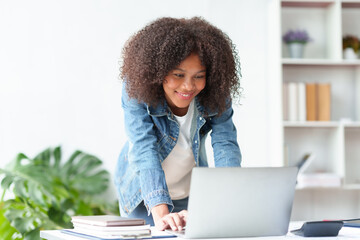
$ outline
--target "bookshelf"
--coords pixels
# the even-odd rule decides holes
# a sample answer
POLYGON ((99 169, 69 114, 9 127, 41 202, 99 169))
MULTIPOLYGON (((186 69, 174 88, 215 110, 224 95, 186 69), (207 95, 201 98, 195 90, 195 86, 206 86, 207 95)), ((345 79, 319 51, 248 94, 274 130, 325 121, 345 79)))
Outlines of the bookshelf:
MULTIPOLYGON (((293 209, 293 220, 322 219, 336 217, 358 217, 360 213, 360 59, 348 60, 343 58, 342 43, 342 36, 348 34, 360 36, 360 0, 273 0, 269 5, 269 11, 271 18, 270 26, 275 26, 274 33, 268 35, 274 43, 275 49, 272 53, 280 58, 279 64, 268 61, 272 70, 268 70, 273 76, 278 76, 279 81, 274 77, 273 80, 280 89, 273 89, 275 93, 281 95, 280 100, 272 100, 272 104, 281 105, 275 108, 277 113, 281 112, 281 125, 279 129, 274 122, 273 127, 281 132, 280 141, 284 149, 280 151, 275 151, 273 156, 282 159, 281 165, 294 165, 307 153, 313 153, 316 157, 307 170, 308 173, 319 174, 324 173, 338 175, 341 179, 341 185, 337 187, 314 186, 297 189, 295 203, 295 209, 293 209), (284 83, 310 83, 331 84, 331 112, 329 121, 290 121, 283 117, 284 105, 289 100, 283 96, 282 87, 284 83), (306 29, 313 40, 305 46, 304 58, 299 59, 289 58, 288 50, 280 38, 288 29, 306 29), (324 208, 328 203, 328 198, 333 198, 348 203, 346 207, 334 206, 333 214, 324 208), (280 52, 276 55, 276 50, 280 52)), ((280 119, 274 116, 270 119, 280 119)))

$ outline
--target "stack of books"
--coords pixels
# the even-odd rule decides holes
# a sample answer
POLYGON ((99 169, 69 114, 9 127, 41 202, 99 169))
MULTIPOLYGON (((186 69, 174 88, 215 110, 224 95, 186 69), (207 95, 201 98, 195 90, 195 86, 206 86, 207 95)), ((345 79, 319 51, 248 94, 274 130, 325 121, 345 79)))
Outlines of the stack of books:
POLYGON ((331 121, 331 83, 315 83, 293 82, 286 82, 283 86, 283 106, 284 120, 287 121, 331 121))
POLYGON ((341 177, 338 175, 334 173, 307 173, 305 174, 299 174, 298 177, 298 186, 299 188, 318 187, 340 187, 341 185, 341 177))
POLYGON ((130 239, 147 238, 151 238, 151 234, 150 225, 145 225, 145 220, 136 218, 129 218, 117 216, 109 215, 99 215, 97 216, 76 216, 72 217, 72 222, 75 229, 70 229, 62 230, 63 233, 69 234, 89 239, 130 239))
POLYGON ((321 187, 340 187, 341 185, 341 177, 338 175, 334 173, 326 172, 306 172, 306 171, 311 164, 315 159, 316 158, 315 154, 311 153, 306 153, 302 158, 296 165, 299 168, 297 180, 297 186, 298 188, 321 187))

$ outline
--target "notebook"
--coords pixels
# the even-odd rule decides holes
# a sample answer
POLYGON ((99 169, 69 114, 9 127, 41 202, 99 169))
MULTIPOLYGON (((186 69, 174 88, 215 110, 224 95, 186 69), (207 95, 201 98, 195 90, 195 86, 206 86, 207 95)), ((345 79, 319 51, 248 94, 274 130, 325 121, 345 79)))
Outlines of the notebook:
POLYGON ((123 217, 111 215, 97 215, 95 216, 73 216, 71 221, 75 224, 77 223, 84 224, 100 226, 131 226, 142 225, 146 224, 144 219, 132 218, 123 217))
MULTIPOLYGON (((131 239, 135 240, 140 239, 153 239, 168 238, 172 238, 176 237, 175 235, 171 235, 164 233, 157 233, 156 235, 146 236, 140 236, 142 237, 136 236, 127 236, 123 237, 119 236, 105 237, 101 237, 88 234, 86 234, 74 231, 70 229, 62 229, 64 230, 60 230, 60 232, 68 235, 72 235, 78 237, 82 239, 99 240, 127 240, 131 239)), ((47 231, 41 231, 41 237, 48 237, 45 239, 54 239, 50 236, 46 236, 48 235, 47 231)), ((68 238, 71 239, 73 238, 68 238)))
POLYGON ((298 169, 295 167, 276 167, 272 168, 194 168, 192 172, 188 208, 187 224, 184 232, 170 231, 171 233, 184 238, 214 238, 237 237, 249 237, 272 236, 286 235, 288 231, 295 188, 298 169))

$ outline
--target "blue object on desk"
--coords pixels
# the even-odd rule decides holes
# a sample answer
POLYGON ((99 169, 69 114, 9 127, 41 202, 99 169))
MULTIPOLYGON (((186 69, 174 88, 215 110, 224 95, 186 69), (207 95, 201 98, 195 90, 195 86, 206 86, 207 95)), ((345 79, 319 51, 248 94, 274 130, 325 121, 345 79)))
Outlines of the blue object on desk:
POLYGON ((353 218, 351 219, 342 219, 341 221, 345 222, 344 223, 344 227, 351 227, 360 228, 360 218, 353 218))
POLYGON ((65 230, 61 230, 61 232, 67 234, 76 236, 86 238, 92 240, 121 240, 138 239, 152 239, 169 238, 174 238, 178 237, 174 235, 164 235, 154 236, 142 238, 135 238, 137 237, 131 238, 115 238, 117 239, 111 238, 102 238, 90 235, 79 233, 72 231, 71 231, 64 229, 65 230))
POLYGON ((354 223, 348 222, 344 222, 344 227, 351 227, 360 228, 360 223, 354 223))
POLYGON ((340 230, 344 224, 343 221, 313 221, 309 222, 305 222, 300 229, 292 230, 291 233, 301 236, 306 237, 324 237, 337 236, 340 230))

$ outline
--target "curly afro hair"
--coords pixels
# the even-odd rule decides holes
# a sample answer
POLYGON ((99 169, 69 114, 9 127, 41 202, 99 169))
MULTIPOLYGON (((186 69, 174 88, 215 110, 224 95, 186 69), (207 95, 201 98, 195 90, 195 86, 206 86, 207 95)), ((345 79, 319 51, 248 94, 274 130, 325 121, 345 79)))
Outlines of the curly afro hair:
POLYGON ((194 17, 190 19, 180 19, 165 17, 156 20, 146 26, 130 38, 123 49, 123 60, 121 68, 121 78, 126 82, 126 90, 130 98, 134 98, 151 106, 156 106, 165 99, 164 92, 162 85, 164 80, 168 73, 176 67, 188 56, 192 53, 197 53, 202 63, 206 68, 206 86, 197 96, 200 103, 209 111, 216 112, 220 115, 226 109, 229 98, 240 96, 240 65, 235 47, 229 37, 223 32, 203 19, 198 17, 194 17))

